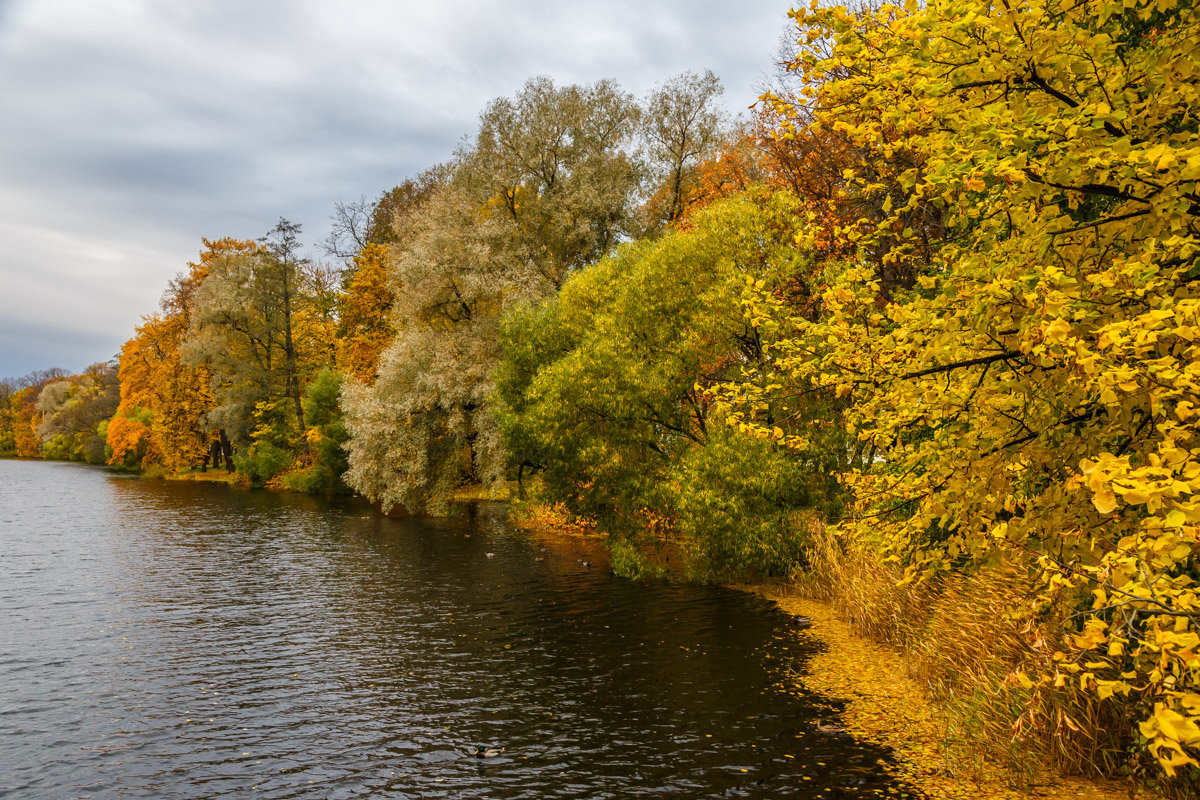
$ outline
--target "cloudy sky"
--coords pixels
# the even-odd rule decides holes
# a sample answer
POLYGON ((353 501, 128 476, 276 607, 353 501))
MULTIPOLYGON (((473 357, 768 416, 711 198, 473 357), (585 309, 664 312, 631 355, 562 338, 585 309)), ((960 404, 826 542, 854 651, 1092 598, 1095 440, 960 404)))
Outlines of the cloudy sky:
POLYGON ((0 378, 58 365, 72 371, 113 357, 143 315, 154 311, 167 282, 201 247, 201 237, 258 238, 281 216, 304 224, 304 238, 317 256, 335 202, 369 198, 446 158, 461 138, 474 132, 479 112, 492 97, 513 95, 530 76, 545 74, 564 85, 613 78, 638 97, 683 70, 717 72, 726 87, 726 104, 734 113, 748 107, 770 75, 791 4, 785 0, 439 0, 342 0, 0 0, 0 378))

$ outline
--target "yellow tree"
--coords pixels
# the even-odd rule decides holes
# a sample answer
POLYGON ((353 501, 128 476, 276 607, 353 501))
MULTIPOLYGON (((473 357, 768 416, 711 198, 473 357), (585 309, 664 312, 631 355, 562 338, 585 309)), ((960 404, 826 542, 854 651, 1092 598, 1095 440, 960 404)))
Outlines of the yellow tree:
POLYGON ((387 271, 387 248, 382 244, 368 243, 356 255, 346 279, 344 290, 338 298, 339 340, 343 352, 342 356, 346 371, 365 384, 375 378, 380 353, 390 342, 395 332, 389 320, 390 310, 396 296, 389 285, 387 271))
MULTIPOLYGON (((913 155, 910 168, 882 177, 866 162, 845 167, 843 193, 872 200, 874 212, 843 222, 831 233, 857 245, 858 259, 830 267, 816 320, 750 287, 749 312, 789 332, 773 351, 775 373, 753 385, 726 389, 732 421, 760 435, 764 427, 753 411, 778 389, 800 381, 831 387, 850 402, 849 424, 874 455, 866 469, 842 476, 858 497, 857 514, 840 525, 840 535, 868 543, 903 568, 906 583, 934 586, 948 573, 970 571, 1004 560, 1029 571, 1032 599, 1013 598, 1008 613, 1029 623, 1028 655, 1009 677, 1026 691, 1031 715, 1046 692, 1071 686, 1140 716, 1125 739, 1141 738, 1169 775, 1200 756, 1200 601, 1195 593, 1200 536, 1200 447, 1196 427, 1200 390, 1200 134, 1200 21, 1195 4, 1175 0, 982 2, 935 0, 857 13, 839 7, 793 12, 801 31, 798 70, 816 129, 838 133, 861 150, 894 160, 900 149, 913 155), (944 213, 945 236, 931 240, 916 223, 933 208, 944 213)), ((812 236, 831 235, 814 219, 812 236)))

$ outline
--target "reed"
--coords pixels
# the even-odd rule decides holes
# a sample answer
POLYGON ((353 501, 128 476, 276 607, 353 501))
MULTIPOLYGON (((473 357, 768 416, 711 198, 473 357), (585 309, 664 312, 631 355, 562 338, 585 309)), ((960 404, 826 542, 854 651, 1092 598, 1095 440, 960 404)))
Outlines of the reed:
POLYGON ((924 617, 923 605, 929 601, 932 590, 928 587, 903 582, 901 570, 896 565, 884 562, 870 544, 856 537, 836 535, 832 528, 814 523, 808 531, 808 545, 806 549, 806 568, 792 577, 803 594, 829 601, 840 616, 848 621, 856 633, 865 637, 902 646, 912 639, 917 629, 913 621, 924 617))
MULTIPOLYGON (((1132 759, 1136 717, 1131 701, 1117 696, 1101 701, 1074 681, 1040 680, 1055 673, 1054 652, 1068 652, 1066 614, 1044 614, 1032 623, 1024 612, 1035 589, 1036 572, 1032 563, 1014 555, 994 563, 917 582, 903 582, 901 568, 883 560, 873 543, 820 526, 811 527, 806 569, 792 578, 805 595, 827 600, 860 636, 894 645, 903 653, 906 667, 940 710, 944 734, 943 751, 949 771, 976 774, 1002 767, 1013 784, 1025 784, 1047 774, 1116 777, 1138 766, 1132 759)), ((1172 795, 1190 796, 1190 792, 1174 790, 1172 795)))

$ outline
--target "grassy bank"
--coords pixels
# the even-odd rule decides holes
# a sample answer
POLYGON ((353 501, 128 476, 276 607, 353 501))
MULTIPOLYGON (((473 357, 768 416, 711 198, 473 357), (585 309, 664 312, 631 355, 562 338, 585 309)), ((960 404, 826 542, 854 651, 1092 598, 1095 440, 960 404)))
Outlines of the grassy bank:
MULTIPOLYGON (((1071 707, 1066 718, 1078 731, 1057 723, 1055 715, 1026 719, 1028 694, 1004 680, 1018 658, 1014 632, 1007 628, 1002 608, 1017 594, 1015 570, 1000 570, 976 577, 970 586, 944 587, 936 593, 903 587, 890 569, 866 553, 837 549, 821 527, 811 553, 813 570, 790 581, 734 586, 771 599, 786 613, 811 619, 812 626, 795 634, 817 640, 819 653, 802 673, 794 673, 794 688, 844 702, 846 710, 837 722, 853 735, 894 750, 896 777, 933 798, 1003 798, 1007 800, 1053 797, 1083 797, 1101 800, 1162 797, 1139 783, 1134 772, 1122 780, 1063 776, 1097 775, 1100 759, 1095 751, 1112 743, 1095 730, 1110 721, 1102 714, 1087 715, 1071 707)), ((577 561, 579 548, 598 549, 604 542, 592 526, 571 516, 563 507, 519 505, 513 521, 553 551, 566 548, 577 561)), ((1065 691, 1056 701, 1070 703, 1076 697, 1065 691)), ((1111 727, 1127 729, 1131 722, 1111 727)))
POLYGON ((155 474, 151 472, 142 473, 142 477, 157 478, 174 481, 182 481, 220 483, 236 485, 242 485, 247 483, 245 477, 237 473, 232 473, 222 469, 215 469, 206 471, 194 470, 168 474, 155 474))
POLYGON ((944 705, 933 700, 913 674, 912 664, 895 649, 859 636, 828 602, 803 596, 795 584, 740 586, 774 601, 784 612, 812 620, 812 626, 796 635, 813 638, 821 645, 820 652, 809 662, 807 671, 794 677, 794 687, 844 701, 846 707, 838 723, 853 736, 892 748, 897 762, 889 767, 902 780, 933 798, 1027 800, 1034 798, 1087 798, 1091 800, 1126 800, 1131 797, 1152 798, 1158 796, 1127 783, 1061 777, 1047 772, 1015 772, 947 740, 951 717, 944 705))

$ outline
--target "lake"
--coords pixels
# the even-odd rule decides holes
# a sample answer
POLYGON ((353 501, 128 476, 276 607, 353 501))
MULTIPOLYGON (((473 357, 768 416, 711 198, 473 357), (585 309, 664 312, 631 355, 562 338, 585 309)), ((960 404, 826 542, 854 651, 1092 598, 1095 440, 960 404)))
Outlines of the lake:
POLYGON ((590 543, 532 535, 509 526, 501 506, 472 505, 450 519, 391 518, 362 502, 329 503, 289 494, 234 489, 223 485, 134 479, 74 464, 0 460, 0 798, 364 798, 869 797, 901 792, 878 767, 886 752, 812 726, 836 713, 836 703, 783 690, 788 671, 801 670, 813 646, 784 615, 756 596, 720 588, 631 582, 611 575, 590 543), (471 756, 480 744, 505 749, 494 759, 471 756))

